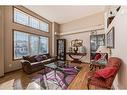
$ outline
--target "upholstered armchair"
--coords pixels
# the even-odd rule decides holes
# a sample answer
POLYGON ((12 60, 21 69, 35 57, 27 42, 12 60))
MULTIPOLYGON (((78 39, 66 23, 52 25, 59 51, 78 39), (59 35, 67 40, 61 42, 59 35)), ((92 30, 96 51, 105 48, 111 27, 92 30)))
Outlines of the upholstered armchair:
POLYGON ((115 77, 119 70, 122 62, 121 59, 120 59, 116 57, 110 57, 106 66, 104 69, 100 69, 96 71, 90 72, 89 71, 87 78, 88 76, 88 80, 87 85, 88 89, 90 89, 90 85, 94 85, 96 87, 107 89, 111 89, 111 87, 115 78, 115 77))

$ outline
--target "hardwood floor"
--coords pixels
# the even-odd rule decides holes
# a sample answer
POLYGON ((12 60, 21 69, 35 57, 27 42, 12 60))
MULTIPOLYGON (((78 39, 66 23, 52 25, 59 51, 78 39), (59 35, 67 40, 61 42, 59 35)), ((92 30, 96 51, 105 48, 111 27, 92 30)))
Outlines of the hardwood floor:
POLYGON ((28 75, 25 74, 22 70, 18 70, 18 71, 11 72, 6 74, 5 75, 4 77, 0 78, 0 89, 9 89, 7 90, 12 89, 26 89, 26 87, 27 87, 30 82, 31 84, 31 80, 28 76, 28 75))
MULTIPOLYGON (((89 73, 89 64, 82 63, 84 64, 77 65, 83 68, 81 70, 75 78, 68 87, 68 90, 82 90, 86 89, 87 91, 87 76, 86 78, 88 71, 89 73)), ((91 89, 95 89, 95 87, 93 86, 91 86, 91 89)))
POLYGON ((68 88, 69 89, 74 89, 72 90, 76 89, 80 89, 79 90, 83 89, 87 89, 86 86, 86 77, 85 79, 88 69, 88 65, 85 64, 84 66, 80 66, 83 68, 81 70, 75 78, 71 83, 68 88))
MULTIPOLYGON (((7 90, 12 89, 41 89, 40 85, 35 83, 32 79, 31 77, 30 79, 30 75, 25 74, 22 70, 18 70, 18 71, 11 72, 6 74, 5 75, 4 77, 0 78, 0 89, 9 89, 7 90)), ((86 76, 88 71, 89 71, 89 65, 87 64, 78 64, 74 63, 76 64, 73 63, 72 65, 82 67, 82 69, 81 70, 71 83, 68 87, 67 89, 70 90, 74 89, 76 90, 80 90, 87 89, 86 84, 87 84, 87 80, 86 76)), ((95 89, 93 86, 92 89, 95 89)))

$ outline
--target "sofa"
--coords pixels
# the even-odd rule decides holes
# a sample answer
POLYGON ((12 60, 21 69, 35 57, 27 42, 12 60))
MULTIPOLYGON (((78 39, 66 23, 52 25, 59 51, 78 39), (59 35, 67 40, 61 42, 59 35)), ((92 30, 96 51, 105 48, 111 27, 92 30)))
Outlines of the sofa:
POLYGON ((123 61, 119 58, 115 57, 110 57, 108 61, 108 63, 107 63, 105 68, 94 71, 90 72, 92 71, 90 71, 87 76, 88 77, 87 88, 90 89, 90 85, 93 85, 97 87, 107 89, 111 89, 111 87, 115 78, 115 77, 119 70, 121 66, 122 62, 123 61))
POLYGON ((23 56, 23 60, 21 60, 22 68, 22 69, 25 73, 30 74, 40 70, 44 69, 44 64, 49 64, 47 63, 55 62, 57 60, 56 57, 51 57, 50 54, 39 54, 39 55, 25 56, 23 56))

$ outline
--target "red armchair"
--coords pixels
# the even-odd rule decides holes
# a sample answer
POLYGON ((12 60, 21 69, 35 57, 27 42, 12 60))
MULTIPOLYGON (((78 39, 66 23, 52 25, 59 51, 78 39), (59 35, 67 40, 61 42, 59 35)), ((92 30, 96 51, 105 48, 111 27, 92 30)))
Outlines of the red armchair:
POLYGON ((121 59, 120 59, 116 57, 110 57, 106 66, 104 69, 101 69, 97 71, 90 72, 88 73, 88 77, 87 88, 90 89, 89 85, 90 87, 90 85, 94 85, 94 86, 106 89, 111 89, 111 87, 115 78, 116 75, 120 68, 122 62, 121 59), (104 75, 108 75, 109 76, 105 78, 104 75), (112 72, 111 69, 112 71, 114 67, 114 70, 112 74, 110 73, 112 72), (101 73, 105 73, 102 75, 101 77, 101 73), (100 73, 100 75, 96 75, 99 73, 100 73), (108 69, 108 73, 107 71, 108 69))

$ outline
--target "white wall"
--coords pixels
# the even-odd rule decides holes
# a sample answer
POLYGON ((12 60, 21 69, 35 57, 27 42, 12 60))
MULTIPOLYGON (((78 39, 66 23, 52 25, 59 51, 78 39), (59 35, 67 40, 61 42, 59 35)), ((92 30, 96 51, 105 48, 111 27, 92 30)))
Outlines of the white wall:
MULTIPOLYGON (((83 46, 85 46, 87 51, 87 55, 82 58, 81 61, 86 62, 88 62, 89 64, 90 60, 90 30, 89 32, 75 33, 77 34, 64 35, 60 37, 67 40, 67 45, 66 49, 68 52, 68 49, 70 46, 71 41, 76 39, 80 39, 83 40, 83 46)), ((97 33, 100 34, 104 34, 104 30, 98 30, 97 33)), ((70 61, 70 59, 67 55, 67 59, 69 59, 70 61)))
MULTIPOLYGON (((87 55, 81 59, 84 62, 90 62, 90 32, 96 30, 98 30, 98 34, 104 34, 104 30, 100 30, 98 29, 102 29, 104 28, 103 24, 104 26, 104 12, 99 12, 101 13, 95 13, 97 14, 90 15, 86 17, 81 18, 76 20, 74 20, 70 22, 60 25, 60 34, 61 36, 59 37, 66 39, 67 41, 67 49, 66 49, 67 51, 70 46, 71 41, 76 39, 80 39, 83 40, 83 45, 86 47, 87 51, 87 55)), ((67 58, 69 59, 68 55, 67 58)))
POLYGON ((119 72, 117 77, 116 78, 117 82, 115 83, 119 82, 118 83, 116 86, 119 88, 117 89, 127 89, 127 41, 126 43, 127 39, 127 6, 122 6, 120 10, 117 14, 113 21, 109 27, 107 31, 109 31, 114 25, 115 29, 115 47, 116 48, 112 49, 112 55, 110 56, 115 56, 120 58, 124 61, 123 62, 122 66, 119 72))
POLYGON ((60 32, 63 33, 68 32, 75 31, 75 32, 80 30, 89 28, 104 25, 104 12, 101 12, 91 15, 78 19, 72 21, 67 23, 63 24, 60 25, 60 32))

